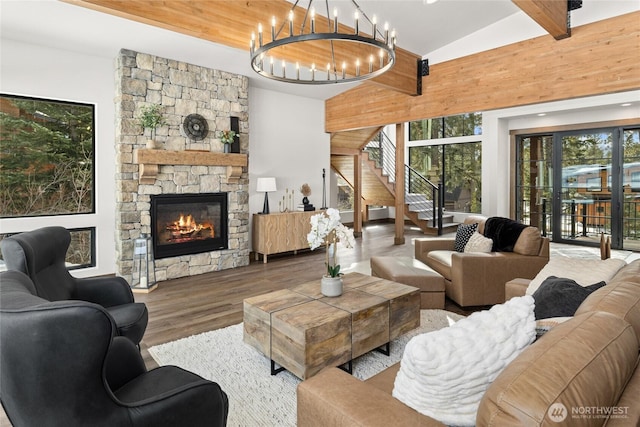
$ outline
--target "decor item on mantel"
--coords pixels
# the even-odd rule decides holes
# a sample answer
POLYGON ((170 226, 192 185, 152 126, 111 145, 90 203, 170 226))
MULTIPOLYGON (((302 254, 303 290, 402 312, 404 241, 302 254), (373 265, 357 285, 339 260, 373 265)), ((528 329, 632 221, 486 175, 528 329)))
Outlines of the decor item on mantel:
POLYGON ((231 151, 231 145, 234 141, 234 138, 236 134, 236 132, 232 130, 224 130, 226 131, 221 131, 220 136, 220 140, 223 144, 225 153, 230 153, 231 151))
POLYGON ((202 116, 198 114, 189 114, 183 121, 181 130, 186 137, 194 141, 200 141, 205 139, 208 134, 208 123, 206 119, 202 116))
POLYGON ((327 274, 322 277, 321 282, 321 293, 328 297, 336 297, 342 295, 343 290, 342 275, 340 272, 340 266, 337 262, 337 246, 338 242, 342 242, 346 248, 353 248, 355 244, 353 230, 346 227, 340 221, 340 214, 338 210, 333 208, 329 208, 325 212, 314 215, 310 218, 311 230, 306 238, 312 251, 324 244, 326 249, 326 260, 327 274))
POLYGON ((162 106, 154 104, 152 105, 145 105, 140 108, 140 112, 138 118, 139 125, 143 128, 143 132, 149 130, 148 138, 146 143, 146 147, 152 149, 156 148, 155 136, 157 128, 167 123, 162 113, 162 106))
POLYGON ((275 177, 263 177, 257 179, 257 186, 256 191, 265 193, 265 195, 262 214, 270 214, 268 196, 268 192, 273 192, 277 191, 276 185, 276 181, 275 177))
POLYGON ((390 70, 395 64, 396 33, 393 29, 390 33, 388 23, 384 23, 383 32, 378 29, 376 15, 371 20, 354 0, 350 0, 354 7, 348 12, 353 18, 353 29, 343 24, 339 25, 338 14, 338 7, 345 7, 338 2, 331 15, 328 0, 322 3, 317 16, 313 4, 313 0, 309 0, 306 10, 298 6, 298 1, 292 2, 288 15, 278 23, 275 16, 271 18, 270 42, 264 43, 262 23, 258 23, 258 35, 257 46, 255 33, 251 34, 250 48, 251 66, 259 75, 282 82, 318 85, 355 82, 380 76, 390 70), (301 64, 292 59, 289 49, 297 50, 308 55, 308 62, 301 64), (360 21, 368 25, 367 34, 360 32, 360 21), (323 69, 316 68, 316 61, 322 61, 317 65, 323 69))

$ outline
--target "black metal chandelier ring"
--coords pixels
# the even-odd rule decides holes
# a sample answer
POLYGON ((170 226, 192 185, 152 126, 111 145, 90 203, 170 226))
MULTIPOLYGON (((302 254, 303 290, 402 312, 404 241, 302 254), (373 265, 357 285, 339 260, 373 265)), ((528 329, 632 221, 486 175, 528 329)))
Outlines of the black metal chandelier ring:
POLYGON ((274 40, 251 51, 251 64, 254 71, 264 77, 289 83, 310 84, 330 84, 355 82, 376 77, 383 74, 393 67, 395 63, 395 50, 386 42, 357 34, 349 34, 333 32, 329 33, 319 33, 303 34, 274 40), (378 66, 375 70, 372 58, 360 65, 365 72, 361 74, 357 64, 354 72, 348 73, 344 66, 339 70, 335 61, 330 61, 330 69, 310 68, 311 79, 301 79, 299 66, 291 73, 286 73, 286 65, 280 65, 280 73, 274 73, 274 56, 268 56, 268 52, 279 47, 296 43, 301 43, 310 41, 345 41, 357 43, 376 48, 383 53, 378 55, 378 66))

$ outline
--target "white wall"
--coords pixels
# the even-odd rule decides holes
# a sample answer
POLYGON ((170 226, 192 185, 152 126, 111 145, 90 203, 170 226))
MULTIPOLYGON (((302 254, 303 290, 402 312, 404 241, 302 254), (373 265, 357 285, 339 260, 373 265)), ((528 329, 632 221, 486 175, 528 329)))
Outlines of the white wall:
POLYGON ((249 195, 249 203, 250 215, 263 211, 264 193, 256 193, 256 180, 260 177, 276 177, 277 191, 269 194, 269 204, 271 213, 279 211, 279 203, 286 194, 286 189, 294 193, 293 200, 294 207, 302 201, 302 196, 299 190, 303 183, 308 183, 312 192, 308 199, 318 210, 322 205, 322 168, 326 169, 327 201, 330 197, 330 137, 324 130, 324 101, 285 94, 259 88, 251 87, 249 93, 249 178, 250 182, 249 195))
POLYGON ((78 54, 68 51, 15 42, 10 40, 3 39, 0 69, 0 91, 11 94, 64 100, 94 104, 96 117, 95 135, 96 159, 95 169, 96 181, 95 198, 96 214, 10 219, 0 219, 0 232, 5 233, 25 231, 49 225, 59 225, 69 228, 96 227, 97 267, 73 272, 77 276, 113 273, 115 252, 114 247, 114 193, 115 156, 114 107, 113 99, 115 94, 112 60, 103 58, 78 54))

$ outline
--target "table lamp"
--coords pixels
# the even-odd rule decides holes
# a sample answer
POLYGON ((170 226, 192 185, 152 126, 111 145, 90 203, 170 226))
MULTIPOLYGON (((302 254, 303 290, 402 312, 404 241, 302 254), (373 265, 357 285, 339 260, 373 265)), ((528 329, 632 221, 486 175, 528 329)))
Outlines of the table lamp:
POLYGON ((268 192, 272 192, 277 191, 276 185, 276 181, 275 177, 263 177, 257 179, 257 192, 265 192, 264 204, 262 214, 270 214, 269 209, 268 192))

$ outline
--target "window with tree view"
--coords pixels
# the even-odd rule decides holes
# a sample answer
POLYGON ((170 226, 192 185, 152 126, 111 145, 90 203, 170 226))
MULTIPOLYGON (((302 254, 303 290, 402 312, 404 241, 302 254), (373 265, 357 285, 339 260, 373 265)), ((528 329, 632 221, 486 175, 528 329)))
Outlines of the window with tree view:
POLYGON ((21 97, 1 94, 0 99, 0 191, 0 210, 2 217, 11 217, 94 213, 94 105, 21 97))

